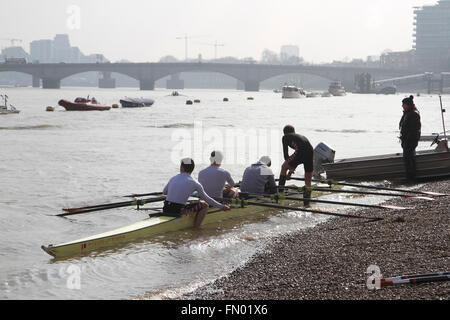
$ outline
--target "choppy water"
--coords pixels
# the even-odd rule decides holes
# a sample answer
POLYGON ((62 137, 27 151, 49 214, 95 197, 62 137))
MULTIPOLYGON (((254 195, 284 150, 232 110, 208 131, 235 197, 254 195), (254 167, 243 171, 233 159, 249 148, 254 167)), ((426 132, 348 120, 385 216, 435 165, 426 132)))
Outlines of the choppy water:
MULTIPOLYGON (((169 90, 142 92, 135 89, 106 90, 87 88, 66 88, 59 90, 23 88, 3 89, 0 93, 9 95, 10 101, 21 113, 17 115, 0 116, 0 266, 0 299, 112 299, 135 298, 148 293, 151 298, 174 296, 225 274, 243 263, 275 236, 313 226, 326 218, 297 213, 289 213, 228 222, 224 225, 208 226, 199 231, 179 232, 148 241, 144 241, 93 256, 55 261, 39 248, 42 244, 59 243, 98 233, 145 219, 147 212, 137 212, 127 208, 99 212, 68 219, 51 217, 65 207, 120 201, 117 196, 133 193, 160 191, 170 177, 177 173, 179 158, 192 155, 198 164, 194 174, 207 165, 208 154, 214 147, 224 150, 226 158, 224 165, 238 181, 245 167, 265 153, 272 155, 276 176, 281 162, 281 131, 285 124, 291 123, 315 145, 322 141, 337 150, 337 158, 395 152, 401 151, 397 138, 402 96, 352 95, 341 97, 282 100, 279 94, 267 91, 253 93, 237 91, 203 90, 181 90, 185 96, 172 97, 169 90), (156 99, 154 107, 141 109, 115 109, 105 112, 67 112, 59 106, 55 112, 45 112, 46 106, 56 106, 60 98, 72 99, 88 94, 105 104, 117 103, 122 96, 149 97, 156 99), (200 99, 200 103, 189 106, 185 104, 187 99, 200 99), (225 96, 230 102, 222 102, 225 96)), ((442 131, 438 96, 424 95, 415 99, 422 115, 423 134, 442 131)), ((352 201, 379 202, 380 198, 357 199, 352 201)), ((326 206, 331 211, 345 210, 349 208, 326 206)), ((419 146, 426 149, 430 143, 419 146)), ((450 100, 444 96, 444 103, 450 100)))

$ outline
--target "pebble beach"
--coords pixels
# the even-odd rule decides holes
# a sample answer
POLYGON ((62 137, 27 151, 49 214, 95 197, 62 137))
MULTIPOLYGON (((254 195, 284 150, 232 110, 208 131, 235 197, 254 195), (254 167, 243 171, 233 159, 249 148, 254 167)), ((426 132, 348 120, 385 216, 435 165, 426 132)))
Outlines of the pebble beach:
MULTIPOLYGON (((379 209, 359 210, 355 214, 380 217, 385 219, 371 222, 344 218, 333 218, 313 228, 293 234, 277 238, 262 252, 257 254, 245 265, 236 269, 232 273, 181 297, 185 300, 424 300, 448 300, 450 296, 450 281, 415 284, 403 284, 370 291, 367 286, 367 268, 372 265, 378 266, 383 278, 409 274, 417 274, 450 271, 450 222, 449 218, 450 196, 436 197, 434 201, 426 201, 419 199, 391 198, 386 204, 415 208, 409 210, 395 211, 379 209)), ((424 182, 419 189, 450 194, 450 180, 424 182)))

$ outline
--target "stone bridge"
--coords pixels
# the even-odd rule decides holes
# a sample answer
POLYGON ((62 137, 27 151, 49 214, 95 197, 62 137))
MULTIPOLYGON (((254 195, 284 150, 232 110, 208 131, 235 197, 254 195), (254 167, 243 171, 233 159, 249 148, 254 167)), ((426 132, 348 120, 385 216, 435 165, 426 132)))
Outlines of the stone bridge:
POLYGON ((105 63, 71 64, 62 63, 54 64, 0 64, 0 72, 14 71, 31 75, 33 79, 33 87, 39 87, 42 79, 42 88, 60 88, 62 79, 84 72, 103 72, 104 78, 99 80, 100 87, 108 87, 115 87, 115 79, 111 78, 112 72, 126 75, 139 81, 141 90, 153 90, 155 86, 155 81, 170 75, 176 75, 182 72, 211 72, 225 74, 243 82, 245 91, 259 91, 260 82, 276 76, 288 74, 307 74, 322 77, 334 81, 339 80, 347 89, 354 88, 355 74, 370 73, 375 81, 388 78, 404 76, 424 72, 419 70, 399 70, 378 68, 311 65, 287 65, 243 64, 199 63, 105 63))

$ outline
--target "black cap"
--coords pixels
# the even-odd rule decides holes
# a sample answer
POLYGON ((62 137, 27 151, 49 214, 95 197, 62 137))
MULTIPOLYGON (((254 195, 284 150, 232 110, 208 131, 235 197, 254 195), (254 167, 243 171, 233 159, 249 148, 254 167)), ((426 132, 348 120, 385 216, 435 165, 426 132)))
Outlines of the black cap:
POLYGON ((402 103, 407 105, 408 106, 414 106, 414 97, 412 94, 411 96, 402 100, 402 103))

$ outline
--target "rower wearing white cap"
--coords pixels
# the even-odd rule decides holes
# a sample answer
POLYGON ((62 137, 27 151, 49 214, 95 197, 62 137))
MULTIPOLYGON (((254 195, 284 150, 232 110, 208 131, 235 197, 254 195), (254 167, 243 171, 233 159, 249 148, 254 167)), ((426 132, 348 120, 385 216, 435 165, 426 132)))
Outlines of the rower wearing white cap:
POLYGON ((269 156, 263 156, 257 163, 253 164, 245 170, 242 181, 240 185, 241 191, 245 193, 260 194, 272 194, 277 193, 277 186, 275 182, 274 174, 270 168, 271 164, 271 160, 269 156))
POLYGON ((211 154, 210 161, 211 165, 208 167, 200 171, 198 177, 199 182, 201 183, 206 193, 211 197, 217 200, 220 200, 224 198, 236 198, 238 194, 237 189, 234 188, 235 183, 232 178, 230 173, 221 167, 222 162, 224 157, 222 151, 213 151, 211 154))
POLYGON ((208 211, 209 205, 223 209, 225 211, 230 210, 229 206, 220 203, 211 198, 204 190, 201 184, 192 177, 191 174, 195 168, 195 164, 193 160, 189 158, 181 159, 180 173, 172 178, 163 190, 163 194, 167 195, 164 205, 163 211, 164 215, 179 217, 179 216, 193 212, 197 212, 194 223, 194 227, 199 227, 208 211), (195 191, 198 191, 198 196, 203 200, 193 203, 187 204, 189 198, 195 191))

